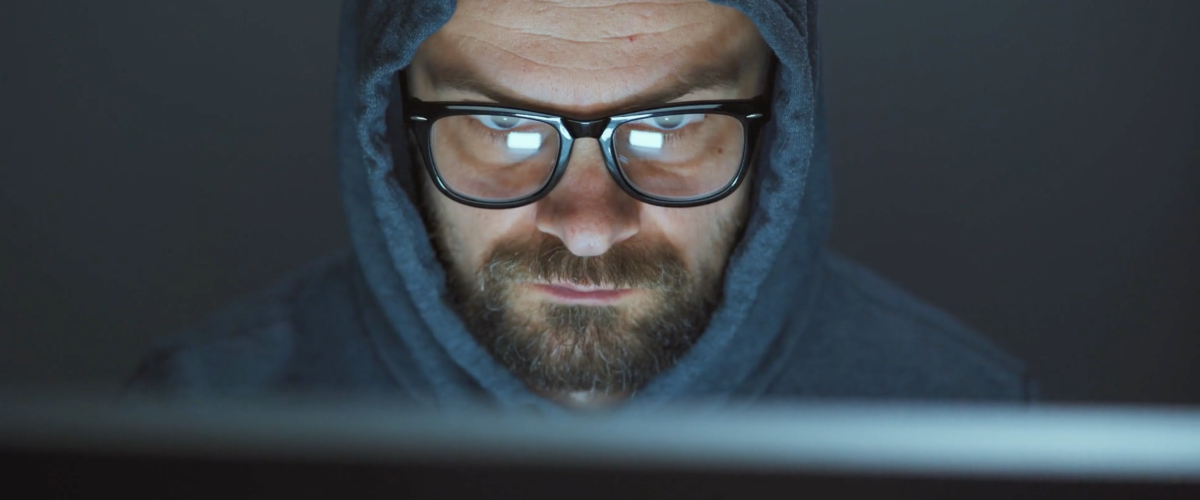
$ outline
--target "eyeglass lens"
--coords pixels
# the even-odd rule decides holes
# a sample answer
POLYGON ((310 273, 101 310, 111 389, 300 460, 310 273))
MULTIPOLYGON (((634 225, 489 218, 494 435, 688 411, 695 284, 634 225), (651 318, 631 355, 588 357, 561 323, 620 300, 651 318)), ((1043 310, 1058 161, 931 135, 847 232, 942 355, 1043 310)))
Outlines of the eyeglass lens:
MULTIPOLYGON (((727 186, 740 169, 745 144, 741 122, 734 117, 718 114, 693 113, 650 117, 625 123, 615 128, 613 140, 615 157, 627 181, 637 190, 649 196, 672 201, 698 199, 714 194, 727 186)), ((431 135, 433 163, 446 187, 463 196, 481 201, 496 202, 514 201, 534 194, 546 185, 553 173, 560 151, 560 137, 554 126, 534 120, 501 115, 456 115, 439 119, 433 124, 431 135)))

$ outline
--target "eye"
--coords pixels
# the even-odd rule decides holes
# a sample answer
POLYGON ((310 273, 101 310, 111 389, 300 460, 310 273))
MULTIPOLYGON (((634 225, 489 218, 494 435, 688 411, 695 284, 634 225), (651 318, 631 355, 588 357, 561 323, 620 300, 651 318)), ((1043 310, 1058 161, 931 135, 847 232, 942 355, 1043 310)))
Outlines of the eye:
POLYGON ((496 130, 510 130, 524 124, 527 120, 515 117, 494 115, 473 115, 474 118, 486 127, 496 130))
POLYGON ((673 130, 681 128, 689 124, 694 123, 703 119, 703 114, 679 114, 677 115, 667 115, 654 117, 644 122, 649 124, 654 127, 663 130, 673 130))

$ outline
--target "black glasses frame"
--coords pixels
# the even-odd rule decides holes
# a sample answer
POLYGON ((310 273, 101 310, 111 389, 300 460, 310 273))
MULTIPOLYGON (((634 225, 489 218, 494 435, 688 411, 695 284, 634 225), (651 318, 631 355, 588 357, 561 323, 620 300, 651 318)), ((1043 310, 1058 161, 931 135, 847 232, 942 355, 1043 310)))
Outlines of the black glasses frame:
POLYGON ((404 106, 404 120, 415 138, 426 170, 440 192, 459 203, 478 208, 493 209, 515 208, 536 202, 552 191, 565 173, 575 139, 592 138, 599 140, 604 160, 611 177, 628 195, 642 202, 663 207, 691 207, 715 202, 733 193, 743 181, 758 152, 758 139, 762 129, 770 119, 770 100, 764 95, 751 99, 686 102, 626 112, 620 114, 590 119, 576 119, 548 113, 479 103, 455 102, 428 102, 407 96, 404 106), (693 199, 673 199, 657 197, 642 192, 632 185, 616 161, 613 139, 616 128, 631 121, 654 117, 694 113, 722 114, 738 119, 742 126, 745 144, 740 165, 736 173, 726 186, 712 194, 693 199), (488 201, 471 198, 455 192, 445 184, 434 164, 430 137, 434 122, 445 117, 472 114, 484 114, 513 117, 534 120, 553 126, 560 135, 560 151, 549 180, 537 191, 527 196, 510 200, 488 201))

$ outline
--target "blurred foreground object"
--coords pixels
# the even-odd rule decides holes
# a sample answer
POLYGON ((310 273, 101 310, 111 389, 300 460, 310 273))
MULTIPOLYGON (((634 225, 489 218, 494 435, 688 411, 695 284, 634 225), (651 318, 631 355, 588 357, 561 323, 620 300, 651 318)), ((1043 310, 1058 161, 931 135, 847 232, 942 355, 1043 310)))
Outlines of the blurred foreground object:
POLYGON ((688 408, 652 415, 558 417, 481 412, 452 415, 415 413, 397 407, 341 401, 336 404, 293 403, 209 406, 142 406, 83 399, 9 398, 0 407, 0 459, 11 487, 26 486, 62 498, 113 492, 128 497, 208 498, 233 492, 311 497, 468 498, 599 498, 790 497, 814 489, 842 494, 884 494, 885 498, 1078 496, 1108 493, 1130 498, 1196 498, 1200 493, 1200 410, 1157 408, 1048 407, 844 404, 759 407, 735 412, 688 408))

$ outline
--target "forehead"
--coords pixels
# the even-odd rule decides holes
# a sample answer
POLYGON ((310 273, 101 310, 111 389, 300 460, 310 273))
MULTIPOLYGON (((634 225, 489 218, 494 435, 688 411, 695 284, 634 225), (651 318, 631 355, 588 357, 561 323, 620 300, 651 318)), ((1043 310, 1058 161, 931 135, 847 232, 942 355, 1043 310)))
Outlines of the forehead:
POLYGON ((700 1, 630 1, 460 0, 452 20, 420 46, 413 63, 436 78, 438 73, 471 74, 509 94, 533 97, 540 101, 583 110, 620 103, 624 97, 676 80, 698 66, 728 66, 734 74, 753 53, 766 50, 752 21, 734 9, 700 1))

